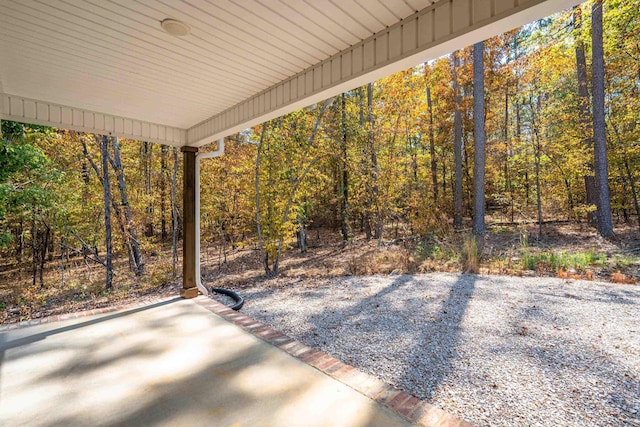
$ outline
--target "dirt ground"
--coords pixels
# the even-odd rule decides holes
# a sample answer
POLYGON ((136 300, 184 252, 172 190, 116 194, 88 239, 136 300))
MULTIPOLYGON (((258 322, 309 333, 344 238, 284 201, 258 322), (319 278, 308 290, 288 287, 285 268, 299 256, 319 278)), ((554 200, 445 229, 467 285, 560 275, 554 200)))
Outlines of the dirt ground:
MULTIPOLYGON (((325 229, 310 229, 308 235, 308 252, 303 254, 293 246, 282 254, 279 277, 267 279, 261 264, 259 251, 255 245, 233 248, 229 245, 209 244, 202 247, 202 272, 205 284, 235 289, 262 284, 266 286, 304 286, 308 280, 331 277, 379 274, 425 273, 430 271, 459 272, 465 270, 463 256, 466 233, 455 233, 446 237, 432 236, 421 240, 390 228, 382 240, 366 240, 363 234, 357 234, 348 242, 342 242, 339 232, 325 229)), ((551 223, 544 225, 542 238, 537 240, 537 225, 517 226, 491 225, 485 238, 478 269, 479 274, 504 274, 518 276, 546 276, 633 282, 640 280, 640 233, 637 227, 625 225, 616 227, 616 238, 609 240, 601 238, 594 229, 582 224, 551 223), (541 261, 551 256, 568 258, 575 255, 588 254, 587 261, 575 268, 569 267, 565 270, 541 261), (536 267, 527 269, 523 261, 527 256, 536 267)), ((66 266, 64 284, 59 259, 51 261, 47 267, 44 286, 32 285, 28 267, 18 268, 9 264, 0 267, 0 323, 6 323, 129 302, 143 295, 177 295, 181 282, 180 259, 175 277, 172 271, 170 250, 166 250, 145 258, 147 273, 141 279, 128 272, 125 258, 117 261, 113 291, 103 291, 103 273, 100 266, 89 266, 79 259, 73 260, 66 266)))
MULTIPOLYGON (((327 230, 311 230, 308 237, 309 249, 305 255, 293 247, 284 254, 280 267, 280 279, 291 278, 297 279, 376 274, 422 273, 431 271, 458 272, 463 269, 460 255, 466 234, 458 233, 442 238, 433 236, 423 241, 401 236, 393 239, 367 240, 360 233, 347 243, 340 240, 338 233, 327 230)), ((520 261, 525 253, 589 254, 599 257, 599 262, 582 269, 591 272, 593 279, 610 280, 612 275, 619 271, 631 279, 640 279, 640 233, 637 228, 622 226, 616 228, 616 238, 611 240, 604 239, 592 228, 582 224, 553 223, 544 225, 542 239, 537 239, 537 225, 515 227, 503 226, 490 227, 485 239, 479 267, 480 274, 496 274, 557 276, 558 271, 547 268, 537 268, 533 271, 526 271, 520 261)), ((243 283, 265 280, 257 247, 224 252, 223 248, 218 246, 203 251, 203 274, 205 281, 224 287, 242 287, 243 283)), ((585 271, 574 272, 584 276, 585 271)))

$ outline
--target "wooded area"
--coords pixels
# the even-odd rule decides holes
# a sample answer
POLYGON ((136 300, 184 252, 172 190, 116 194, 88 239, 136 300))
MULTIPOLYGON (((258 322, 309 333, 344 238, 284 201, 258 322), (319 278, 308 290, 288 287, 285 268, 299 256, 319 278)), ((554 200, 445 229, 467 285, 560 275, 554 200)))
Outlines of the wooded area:
MULTIPOLYGON (((347 242, 360 233, 379 242, 407 237, 417 240, 459 232, 484 237, 487 222, 514 224, 536 221, 539 225, 537 239, 543 238, 542 222, 556 220, 594 224, 602 236, 614 236, 614 223, 640 223, 640 1, 596 0, 378 81, 248 130, 227 139, 225 156, 202 162, 202 245, 218 244, 224 248, 257 247, 267 276, 276 276, 283 250, 296 244, 305 252, 307 229, 331 229, 347 242)), ((47 262, 57 266, 63 285, 70 258, 82 261, 88 270, 96 266, 107 269, 105 288, 111 289, 114 259, 126 260, 118 269, 143 277, 146 258, 171 249, 173 263, 166 262, 161 274, 176 275, 181 217, 181 159, 177 149, 144 142, 3 122, 0 153, 0 230, 3 271, 14 269, 29 273, 31 286, 45 287, 43 273, 47 262)))

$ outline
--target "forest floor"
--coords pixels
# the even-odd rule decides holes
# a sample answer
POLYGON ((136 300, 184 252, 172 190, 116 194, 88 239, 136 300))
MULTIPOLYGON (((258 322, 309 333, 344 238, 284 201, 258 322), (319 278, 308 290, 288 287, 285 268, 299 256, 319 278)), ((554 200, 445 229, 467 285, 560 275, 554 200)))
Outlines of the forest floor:
MULTIPOLYGON (((308 234, 308 252, 303 254, 294 247, 285 251, 280 262, 280 275, 272 280, 265 277, 258 249, 254 246, 237 247, 203 242, 202 265, 205 284, 239 290, 251 286, 306 286, 315 279, 380 274, 405 274, 433 272, 460 272, 468 270, 464 258, 475 257, 465 252, 465 234, 457 233, 444 237, 433 236, 419 241, 400 227, 387 229, 382 240, 367 240, 359 232, 347 243, 342 241, 338 232, 325 229, 311 229, 308 234)), ((640 233, 637 227, 625 225, 616 227, 616 239, 604 240, 591 228, 583 224, 565 223, 544 224, 542 239, 536 239, 537 225, 521 226, 498 225, 490 227, 479 260, 478 272, 482 275, 541 276, 633 283, 640 281, 640 233)), ((117 258, 115 265, 114 289, 108 292, 103 289, 104 274, 100 265, 83 262, 81 258, 68 260, 63 274, 59 257, 47 263, 42 287, 39 283, 33 285, 28 262, 20 266, 5 259, 0 265, 0 324, 132 302, 138 297, 151 295, 166 296, 177 294, 180 287, 180 259, 177 274, 173 275, 170 250, 164 250, 145 257, 146 273, 143 277, 136 277, 128 271, 126 257, 117 258)))

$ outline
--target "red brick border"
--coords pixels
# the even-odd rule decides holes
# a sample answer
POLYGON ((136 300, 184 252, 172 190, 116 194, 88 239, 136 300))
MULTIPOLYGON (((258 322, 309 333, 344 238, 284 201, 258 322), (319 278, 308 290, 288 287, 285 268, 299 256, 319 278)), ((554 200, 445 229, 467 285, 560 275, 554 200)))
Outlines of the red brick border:
POLYGON ((179 298, 178 296, 165 297, 152 297, 144 298, 142 297, 135 302, 82 311, 49 316, 25 321, 15 322, 0 325, 0 332, 3 332, 16 329, 32 326, 85 317, 94 315, 112 313, 118 311, 135 309, 149 305, 155 304, 172 300, 179 298))
POLYGON ((472 424, 457 418, 434 406, 410 394, 395 388, 370 375, 342 362, 323 352, 311 348, 264 324, 241 313, 232 310, 217 301, 202 296, 191 300, 268 343, 272 344, 290 355, 328 375, 388 408, 406 420, 416 425, 426 427, 472 427, 472 424))

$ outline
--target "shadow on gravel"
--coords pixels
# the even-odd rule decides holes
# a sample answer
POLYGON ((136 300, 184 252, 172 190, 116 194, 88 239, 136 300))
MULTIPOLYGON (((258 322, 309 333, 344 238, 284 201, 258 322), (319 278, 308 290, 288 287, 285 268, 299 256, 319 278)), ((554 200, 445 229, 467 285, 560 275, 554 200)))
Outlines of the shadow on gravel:
MULTIPOLYGON (((385 362, 375 360, 375 354, 362 360, 362 350, 359 346, 363 343, 374 346, 403 346, 403 351, 393 352, 386 351, 381 357, 392 358, 400 362, 401 370, 395 373, 392 383, 401 389, 410 390, 420 399, 431 399, 438 387, 453 368, 454 361, 458 356, 456 350, 461 329, 461 323, 466 312, 469 301, 474 293, 477 275, 461 275, 452 284, 447 294, 437 296, 442 299, 436 310, 432 312, 417 311, 418 305, 403 292, 407 287, 419 287, 429 292, 429 279, 416 283, 413 275, 401 275, 380 291, 352 305, 337 309, 331 308, 324 312, 310 315, 307 320, 312 327, 310 331, 321 329, 324 341, 321 345, 337 344, 352 355, 343 361, 353 364, 366 371, 368 366, 374 366, 385 362), (345 330, 359 334, 359 340, 349 340, 344 338, 345 330), (419 339, 407 339, 405 335, 415 333, 407 330, 418 331, 419 339)), ((313 345, 313 340, 317 338, 317 333, 315 337, 301 337, 303 342, 313 345)))
MULTIPOLYGON (((376 301, 381 299, 387 295, 397 291, 408 284, 412 281, 412 275, 401 275, 388 286, 375 294, 361 301, 354 305, 334 312, 337 314, 331 317, 337 319, 334 324, 329 326, 330 329, 337 327, 344 322, 350 322, 354 318, 360 315, 369 317, 370 311, 377 308, 376 301)), ((327 323, 324 312, 319 315, 312 315, 309 320, 311 324, 317 325, 317 328, 321 328, 326 327, 327 323)), ((335 298, 343 300, 350 298, 347 296, 335 298)), ((370 326, 375 327, 372 323, 370 326)))
POLYGON ((425 325, 421 339, 416 342, 410 357, 414 359, 417 366, 424 365, 421 361, 425 356, 437 362, 438 366, 434 366, 429 372, 422 372, 412 369, 412 363, 406 363, 404 376, 400 380, 400 384, 407 383, 416 383, 426 379, 428 383, 424 394, 420 395, 421 399, 431 400, 438 387, 445 379, 447 375, 453 368, 453 363, 458 357, 456 350, 459 341, 462 321, 471 298, 475 290, 476 275, 460 275, 450 288, 448 296, 433 319, 425 325))

